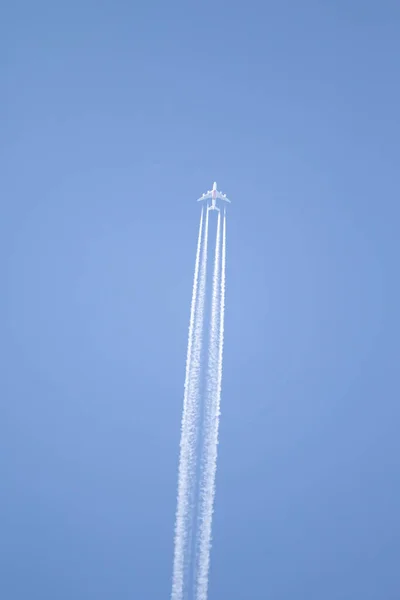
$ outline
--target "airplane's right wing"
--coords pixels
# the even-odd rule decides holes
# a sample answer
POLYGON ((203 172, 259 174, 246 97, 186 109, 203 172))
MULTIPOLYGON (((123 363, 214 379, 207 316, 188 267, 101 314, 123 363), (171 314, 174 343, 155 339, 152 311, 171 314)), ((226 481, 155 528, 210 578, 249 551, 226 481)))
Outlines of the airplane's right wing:
POLYGON ((222 199, 220 200, 227 201, 229 203, 231 203, 231 201, 226 197, 227 196, 221 193, 222 192, 217 192, 217 198, 222 199))

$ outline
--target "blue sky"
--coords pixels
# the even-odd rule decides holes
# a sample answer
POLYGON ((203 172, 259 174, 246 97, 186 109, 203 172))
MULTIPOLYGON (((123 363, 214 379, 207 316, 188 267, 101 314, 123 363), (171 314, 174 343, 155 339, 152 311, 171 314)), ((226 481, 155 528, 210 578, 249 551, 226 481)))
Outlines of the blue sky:
POLYGON ((0 418, 1 493, 0 596, 8 600, 92 600, 170 597, 178 454, 188 320, 199 211, 194 200, 216 180, 229 197, 225 358, 210 599, 398 600, 400 585, 399 344, 398 225, 399 221, 400 85, 400 5, 393 1, 262 2, 138 3, 117 1, 52 3, 40 1, 5 5, 1 20, 1 91, 0 348, 0 418))

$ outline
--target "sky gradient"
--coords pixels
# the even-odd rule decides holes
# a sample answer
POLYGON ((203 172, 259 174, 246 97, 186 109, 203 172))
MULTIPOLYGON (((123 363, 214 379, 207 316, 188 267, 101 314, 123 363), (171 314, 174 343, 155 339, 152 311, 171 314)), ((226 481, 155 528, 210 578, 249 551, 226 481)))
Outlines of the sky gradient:
POLYGON ((183 3, 72 0, 64 4, 40 1, 7 3, 1 11, 0 218, 0 442, 1 488, 0 597, 9 600, 154 600, 170 596, 180 427, 191 290, 200 210, 195 200, 216 181, 232 201, 227 222, 227 284, 222 408, 209 598, 237 600, 398 600, 400 587, 400 478, 399 287, 400 4, 388 1, 221 2, 183 3))

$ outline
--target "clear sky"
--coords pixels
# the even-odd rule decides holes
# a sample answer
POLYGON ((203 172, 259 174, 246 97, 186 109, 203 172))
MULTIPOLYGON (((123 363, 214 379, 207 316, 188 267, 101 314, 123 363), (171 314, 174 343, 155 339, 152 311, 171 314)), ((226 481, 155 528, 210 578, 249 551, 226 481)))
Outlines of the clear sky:
POLYGON ((400 2, 362 0, 251 2, 144 2, 112 1, 26 2, 6 2, 1 11, 0 222, 0 466, 0 597, 5 600, 150 600, 170 597, 178 455, 188 321, 199 212, 195 199, 216 181, 232 200, 228 216, 226 340, 210 600, 398 600, 400 587, 399 300, 400 2))

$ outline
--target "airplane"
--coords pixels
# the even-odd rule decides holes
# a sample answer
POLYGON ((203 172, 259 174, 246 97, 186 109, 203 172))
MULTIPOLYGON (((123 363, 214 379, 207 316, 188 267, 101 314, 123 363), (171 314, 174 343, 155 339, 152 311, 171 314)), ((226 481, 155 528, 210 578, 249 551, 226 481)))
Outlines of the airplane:
POLYGON ((214 181, 212 190, 208 191, 201 196, 197 201, 202 201, 206 199, 211 198, 211 205, 208 205, 208 209, 211 210, 219 210, 219 209, 216 205, 216 200, 217 198, 230 203, 231 202, 226 196, 226 194, 223 194, 217 190, 217 183, 215 182, 214 181))

